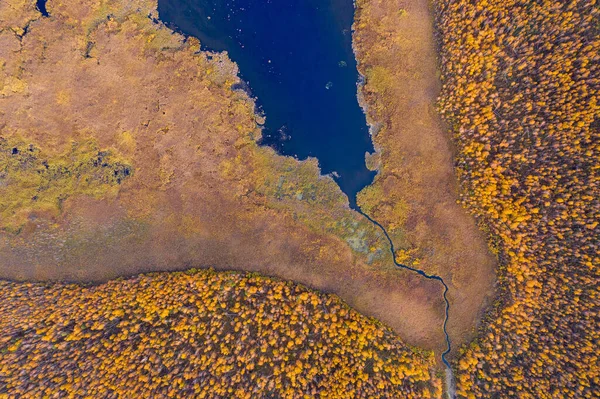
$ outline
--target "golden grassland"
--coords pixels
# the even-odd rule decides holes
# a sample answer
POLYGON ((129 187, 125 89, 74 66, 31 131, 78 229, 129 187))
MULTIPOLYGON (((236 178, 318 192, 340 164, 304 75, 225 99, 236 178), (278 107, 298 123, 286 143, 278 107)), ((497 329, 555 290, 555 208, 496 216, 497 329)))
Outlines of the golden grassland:
POLYGON ((230 89, 238 81, 237 66, 224 55, 199 51, 199 41, 175 33, 158 22, 155 0, 117 0, 99 1, 49 0, 46 5, 50 17, 42 17, 35 7, 35 0, 0 1, 0 135, 5 140, 0 152, 0 186, 2 213, 0 223, 0 277, 15 280, 57 280, 102 282, 112 278, 151 271, 182 270, 193 266, 248 270, 303 283, 314 288, 341 295, 355 309, 386 322, 408 342, 431 349, 443 347, 443 305, 440 286, 394 267, 384 238, 377 229, 348 207, 346 198, 331 178, 320 176, 316 159, 301 162, 257 145, 260 131, 252 102, 245 93, 230 89))
POLYGON ((458 392, 460 398, 591 398, 600 396, 600 378, 598 364, 599 317, 598 276, 600 261, 600 172, 600 25, 600 7, 596 0, 574 1, 487 1, 441 0, 436 2, 441 52, 443 88, 439 107, 452 126, 458 148, 457 167, 464 188, 462 202, 488 224, 501 259, 499 278, 502 288, 499 304, 489 316, 476 341, 466 348, 456 365, 458 392))
MULTIPOLYGON (((99 280, 146 271, 200 265, 261 271, 339 294, 352 306, 389 324, 407 342, 440 349, 443 307, 440 286, 392 267, 382 235, 349 209, 333 180, 321 177, 315 160, 300 163, 257 146, 258 131, 252 103, 244 93, 230 90, 238 69, 224 55, 200 53, 197 40, 180 37, 156 22, 154 1, 48 1, 51 18, 41 18, 34 1, 11 0, 0 3, 0 206, 0 270, 1 278, 99 280)), ((454 134, 462 204, 476 216, 499 263, 500 295, 473 343, 464 346, 455 364, 459 398, 584 398, 600 396, 597 345, 600 195, 599 8, 597 1, 494 1, 438 0, 434 2, 440 43, 442 83, 439 108, 454 134)), ((160 396, 211 395, 253 397, 276 392, 286 398, 323 392, 332 397, 440 397, 440 380, 431 373, 436 360, 432 353, 410 349, 383 327, 355 313, 336 299, 292 284, 249 275, 196 271, 187 273, 157 274, 90 287, 77 285, 0 282, 0 380, 4 396, 42 388, 66 397, 90 386, 96 396, 113 396, 118 391, 160 396)), ((456 203, 452 150, 433 105, 439 90, 431 13, 426 2, 358 0, 354 46, 366 83, 360 94, 373 130, 377 152, 367 163, 380 171, 374 184, 360 194, 359 205, 388 228, 398 248, 397 260, 443 276, 451 288, 451 336, 456 344, 467 342, 494 285, 494 261, 475 222, 456 203)))
POLYGON ((0 397, 12 398, 57 397, 151 397, 246 398, 269 397, 292 398, 322 397, 333 398, 428 398, 441 396, 441 380, 434 373, 436 363, 433 353, 410 348, 403 344, 389 328, 352 310, 336 296, 318 293, 298 285, 249 274, 202 271, 151 274, 89 287, 72 284, 52 284, 0 282, 0 323, 0 397))
POLYGON ((361 89, 360 95, 372 128, 376 154, 369 162, 379 170, 374 183, 359 194, 358 203, 363 210, 386 227, 397 248, 396 258, 399 262, 442 276, 450 289, 448 295, 451 306, 448 330, 455 345, 467 342, 474 337, 473 330, 494 290, 496 261, 489 250, 484 237, 472 216, 458 204, 458 184, 454 173, 451 147, 448 133, 434 108, 440 86, 436 68, 437 64, 432 15, 427 1, 375 0, 358 0, 356 7, 354 44, 360 72, 365 75, 366 83, 361 89))

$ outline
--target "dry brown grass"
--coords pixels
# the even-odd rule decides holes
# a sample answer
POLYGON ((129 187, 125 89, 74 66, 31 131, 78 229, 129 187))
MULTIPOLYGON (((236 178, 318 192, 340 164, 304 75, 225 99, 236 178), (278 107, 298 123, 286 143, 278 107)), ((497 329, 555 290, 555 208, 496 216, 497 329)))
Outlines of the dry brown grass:
POLYGON ((450 137, 434 107, 440 88, 438 76, 432 17, 426 0, 411 1, 391 0, 364 0, 357 2, 355 45, 361 71, 367 78, 362 94, 370 123, 378 127, 374 140, 379 160, 379 173, 374 184, 360 194, 359 205, 373 217, 388 228, 399 252, 398 259, 423 270, 442 276, 450 288, 451 315, 449 323, 449 331, 454 343, 458 344, 470 339, 472 331, 493 291, 495 277, 494 270, 495 260, 489 252, 483 235, 478 229, 474 219, 456 202, 458 189, 454 171, 450 137))
MULTIPOLYGON (((315 161, 300 163, 291 158, 279 157, 270 149, 258 147, 254 139, 259 135, 251 103, 245 94, 229 90, 236 79, 236 66, 224 57, 206 58, 193 39, 187 41, 148 18, 155 8, 154 1, 112 1, 101 3, 51 0, 46 4, 51 17, 30 21, 27 34, 19 38, 20 19, 7 20, 0 34, 2 65, 0 79, 4 84, 0 98, 1 136, 35 144, 47 156, 65 153, 71 142, 93 137, 100 149, 109 149, 132 166, 133 174, 119 185, 117 191, 88 197, 66 190, 63 199, 41 212, 24 207, 16 221, 25 221, 16 232, 0 232, 0 277, 18 280, 48 280, 101 281, 148 271, 207 267, 249 270, 294 280, 324 291, 336 293, 361 312, 378 318, 394 328, 408 343, 434 349, 443 345, 441 286, 394 268, 380 233, 356 213, 348 209, 346 199, 331 179, 320 177, 315 161), (298 200, 298 191, 315 200, 298 200)), ((9 181, 4 192, 13 193, 21 189, 9 181)))

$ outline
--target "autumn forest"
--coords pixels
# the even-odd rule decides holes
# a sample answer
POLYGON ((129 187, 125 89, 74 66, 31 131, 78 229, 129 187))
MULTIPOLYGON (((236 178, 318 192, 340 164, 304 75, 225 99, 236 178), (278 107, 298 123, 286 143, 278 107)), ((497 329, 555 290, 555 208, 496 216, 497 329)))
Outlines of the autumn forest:
POLYGON ((199 40, 161 22, 156 0, 47 0, 0 0, 0 398, 373 398, 546 399, 600 397, 599 329, 600 313, 600 4, 597 0, 357 0, 353 6, 352 47, 360 77, 357 100, 364 111, 374 149, 361 165, 377 175, 356 197, 357 212, 332 175, 322 175, 318 159, 286 157, 260 142, 264 119, 241 77, 245 74, 227 53, 207 50, 199 40))

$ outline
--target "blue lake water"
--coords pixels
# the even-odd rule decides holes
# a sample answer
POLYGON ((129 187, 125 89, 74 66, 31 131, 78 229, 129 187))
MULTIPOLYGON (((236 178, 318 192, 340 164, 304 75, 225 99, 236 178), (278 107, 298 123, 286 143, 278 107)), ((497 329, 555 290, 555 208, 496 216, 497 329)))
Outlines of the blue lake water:
POLYGON ((41 16, 48 17, 49 15, 48 11, 47 13, 46 4, 47 0, 37 0, 36 2, 36 6, 38 10, 43 15, 41 16))
POLYGON ((323 174, 335 172, 336 180, 354 208, 356 193, 371 182, 375 174, 365 167, 365 153, 374 151, 365 118, 356 98, 358 74, 352 47, 351 25, 353 21, 354 9, 352 0, 158 0, 159 17, 165 23, 183 33, 199 38, 203 50, 227 51, 231 59, 239 65, 241 75, 266 118, 262 144, 274 147, 279 153, 304 159, 310 156, 318 158, 323 174))

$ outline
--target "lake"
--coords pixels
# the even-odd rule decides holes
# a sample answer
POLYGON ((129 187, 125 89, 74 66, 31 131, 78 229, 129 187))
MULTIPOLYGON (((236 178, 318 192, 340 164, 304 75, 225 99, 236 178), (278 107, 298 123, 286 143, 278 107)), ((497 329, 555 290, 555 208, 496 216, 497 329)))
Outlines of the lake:
POLYGON ((227 51, 230 58, 239 65, 241 78, 247 83, 249 92, 256 98, 259 109, 266 116, 262 144, 272 146, 278 153, 304 159, 310 156, 318 159, 323 174, 331 173, 354 208, 356 193, 371 182, 375 174, 365 167, 365 153, 374 151, 365 118, 356 98, 358 74, 352 47, 352 26, 354 11, 353 0, 158 0, 158 10, 161 21, 184 34, 198 37, 204 50, 227 51))

